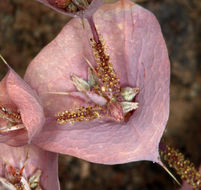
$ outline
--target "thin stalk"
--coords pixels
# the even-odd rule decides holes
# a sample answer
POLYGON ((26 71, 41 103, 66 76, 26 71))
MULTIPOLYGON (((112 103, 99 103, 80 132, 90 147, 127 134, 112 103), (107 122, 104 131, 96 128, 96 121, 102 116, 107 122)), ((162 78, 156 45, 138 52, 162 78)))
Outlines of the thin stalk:
POLYGON ((87 18, 87 19, 91 28, 91 29, 93 36, 94 39, 97 44, 99 41, 99 36, 97 30, 95 26, 95 24, 92 17, 93 16, 87 18))

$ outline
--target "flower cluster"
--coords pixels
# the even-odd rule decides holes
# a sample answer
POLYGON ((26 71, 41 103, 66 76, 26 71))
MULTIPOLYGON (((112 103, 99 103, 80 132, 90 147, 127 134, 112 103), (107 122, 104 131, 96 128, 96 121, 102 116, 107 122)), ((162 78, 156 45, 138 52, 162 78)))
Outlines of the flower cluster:
POLYGON ((74 17, 88 18, 92 16, 99 7, 103 4, 104 0, 36 0, 51 8, 57 11, 62 14, 74 17))
POLYGON ((5 186, 9 189, 26 190, 59 190, 57 171, 57 153, 69 154, 92 162, 108 164, 114 164, 142 160, 148 160, 159 162, 158 145, 168 119, 169 109, 169 81, 170 77, 169 62, 166 46, 158 23, 154 16, 148 11, 128 0, 118 2, 114 4, 107 4, 98 9, 102 2, 98 0, 37 0, 62 13, 84 18, 82 26, 79 18, 72 19, 64 28, 57 37, 38 54, 30 64, 23 80, 8 66, 9 72, 0 83, 0 147, 0 188, 5 186))
MULTIPOLYGON (((128 117, 129 113, 134 110, 138 108, 138 103, 134 102, 131 102, 136 95, 139 91, 139 88, 135 88, 127 87, 121 88, 119 79, 112 65, 109 61, 109 57, 106 53, 101 41, 97 43, 94 39, 92 46, 96 60, 97 66, 95 69, 92 65, 88 60, 86 60, 89 65, 88 72, 88 82, 74 75, 71 76, 71 80, 77 90, 83 93, 83 96, 86 95, 86 100, 92 104, 87 107, 81 107, 74 111, 65 111, 57 114, 57 122, 61 124, 69 122, 72 123, 79 121, 89 121, 93 120, 97 118, 104 119, 104 117, 112 119, 117 122, 124 122, 128 117)), ((74 93, 67 93, 67 95, 72 94, 74 93)))

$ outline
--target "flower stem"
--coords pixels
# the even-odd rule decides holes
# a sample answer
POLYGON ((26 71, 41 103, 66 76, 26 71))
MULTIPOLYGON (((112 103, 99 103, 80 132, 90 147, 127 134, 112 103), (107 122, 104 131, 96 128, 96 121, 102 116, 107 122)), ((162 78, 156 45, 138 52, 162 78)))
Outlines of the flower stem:
POLYGON ((87 18, 88 21, 91 28, 91 29, 93 36, 94 39, 97 44, 99 41, 99 36, 97 30, 95 26, 95 24, 93 20, 92 16, 91 16, 87 18))
POLYGON ((201 175, 197 169, 195 168, 194 164, 190 162, 191 161, 185 159, 183 154, 171 147, 162 142, 160 142, 159 149, 160 154, 163 160, 167 162, 169 166, 169 167, 174 168, 176 172, 181 178, 181 179, 185 181, 192 186, 194 190, 199 190, 201 187, 201 175))

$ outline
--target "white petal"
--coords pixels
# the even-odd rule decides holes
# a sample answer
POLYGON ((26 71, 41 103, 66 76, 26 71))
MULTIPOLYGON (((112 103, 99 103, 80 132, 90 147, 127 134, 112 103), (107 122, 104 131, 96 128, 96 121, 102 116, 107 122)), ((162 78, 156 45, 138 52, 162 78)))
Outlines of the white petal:
POLYGON ((139 91, 139 88, 136 88, 126 87, 121 90, 121 94, 126 101, 130 101, 136 96, 139 91))
POLYGON ((139 104, 136 102, 121 102, 121 104, 123 108, 123 113, 125 114, 133 110, 137 109, 139 104))
POLYGON ((90 89, 90 87, 88 83, 84 80, 83 79, 76 76, 77 75, 72 74, 71 77, 71 82, 74 84, 78 91, 84 92, 85 91, 90 89))
POLYGON ((34 174, 30 177, 29 182, 31 189, 42 190, 40 187, 39 183, 40 181, 40 176, 41 178, 42 171, 38 169, 34 174))
POLYGON ((19 130, 24 128, 26 127, 22 124, 17 124, 19 125, 13 125, 15 126, 9 125, 5 125, 7 126, 0 127, 0 133, 8 132, 13 131, 19 130))
POLYGON ((90 91, 86 91, 86 95, 88 96, 90 100, 96 104, 103 106, 106 105, 107 101, 104 97, 99 95, 94 92, 90 91))
POLYGON ((27 180, 22 176, 21 179, 21 181, 20 181, 24 189, 25 190, 31 190, 31 189, 27 180))

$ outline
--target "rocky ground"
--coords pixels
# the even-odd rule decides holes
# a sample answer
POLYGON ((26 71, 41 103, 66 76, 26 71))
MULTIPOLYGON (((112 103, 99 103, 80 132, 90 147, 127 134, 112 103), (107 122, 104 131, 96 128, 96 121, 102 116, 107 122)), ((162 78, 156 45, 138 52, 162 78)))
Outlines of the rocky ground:
MULTIPOLYGON (((171 64, 171 95, 170 118, 163 138, 170 144, 178 148, 197 166, 200 164, 201 156, 200 152, 201 148, 200 127, 201 119, 200 115, 201 111, 201 103, 200 99, 201 91, 201 22, 200 18, 201 12, 201 1, 197 0, 135 0, 136 2, 155 13, 161 25, 163 33, 167 43, 171 64)), ((40 50, 43 47, 54 38, 65 24, 70 19, 55 12, 47 8, 33 0, 0 0, 0 52, 14 69, 23 76, 26 68, 30 61, 40 50)), ((175 184, 171 178, 161 167, 149 162, 138 162, 113 166, 108 166, 89 163, 69 156, 61 156, 59 166, 61 186, 61 190, 78 190, 82 189, 91 190, 152 190, 175 190, 180 187, 175 184)), ((0 64, 0 78, 6 73, 6 68, 0 64)), ((107 2, 111 2, 115 0, 107 0, 107 2)))

